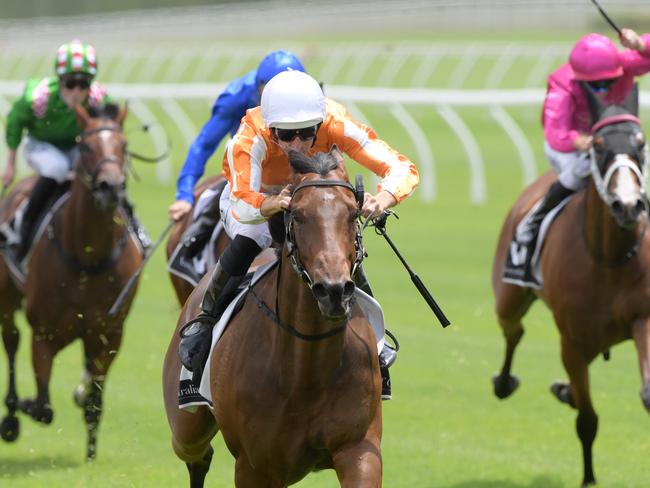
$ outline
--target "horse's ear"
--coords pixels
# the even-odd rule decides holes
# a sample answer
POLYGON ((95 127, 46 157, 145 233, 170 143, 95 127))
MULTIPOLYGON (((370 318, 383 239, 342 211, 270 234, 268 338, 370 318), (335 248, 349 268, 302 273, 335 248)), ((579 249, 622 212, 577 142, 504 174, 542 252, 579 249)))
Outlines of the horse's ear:
POLYGON ((604 105, 597 97, 593 92, 590 86, 585 82, 581 82, 581 86, 586 96, 591 116, 592 124, 594 124, 599 121, 602 113, 605 109, 604 105))
POLYGON ((77 104, 73 109, 77 118, 78 123, 82 130, 87 126, 91 117, 90 116, 85 108, 81 104, 77 104))
POLYGON ((639 109, 639 100, 638 87, 638 83, 634 83, 633 88, 626 99, 622 105, 628 112, 638 117, 639 109))
POLYGON ((128 102, 125 102, 124 106, 120 108, 120 109, 116 118, 116 122, 121 126, 123 126, 124 122, 125 119, 128 114, 128 102))
POLYGON ((336 144, 333 144, 329 152, 330 155, 336 159, 340 166, 343 162, 343 156, 341 152, 336 144))

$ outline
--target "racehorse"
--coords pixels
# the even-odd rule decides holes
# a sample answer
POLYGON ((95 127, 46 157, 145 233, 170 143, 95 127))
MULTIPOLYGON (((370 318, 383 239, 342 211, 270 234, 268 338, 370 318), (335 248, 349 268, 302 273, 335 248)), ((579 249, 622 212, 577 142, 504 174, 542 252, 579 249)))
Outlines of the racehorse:
POLYGON ((200 299, 208 281, 203 279, 185 304, 166 356, 163 371, 165 407, 172 434, 172 443, 177 456, 188 464, 191 487, 202 487, 212 456, 211 440, 219 430, 235 460, 235 483, 237 487, 284 487, 297 482, 313 470, 335 469, 342 487, 381 487, 382 469, 380 446, 382 430, 380 394, 381 387, 376 340, 369 322, 352 298, 355 287, 352 277, 364 254, 357 219, 360 209, 339 153, 334 151, 311 158, 291 153, 293 193, 290 212, 285 214, 286 240, 281 252, 278 265, 249 290, 241 311, 234 317, 215 347, 209 365, 213 410, 203 406, 193 413, 178 409, 179 372, 178 345, 180 327, 199 312, 200 299))
MULTIPOLYGON (((193 222, 194 219, 193 212, 189 212, 184 216, 174 225, 166 246, 167 259, 169 260, 180 242, 184 233, 193 222)), ((170 271, 169 275, 178 300, 181 306, 183 305, 193 290, 194 285, 170 271)), ((196 203, 201 195, 206 190, 215 186, 224 181, 224 177, 219 175, 208 178, 197 186, 194 193, 195 199, 196 203)), ((210 251, 215 262, 230 242, 230 239, 225 232, 221 232, 217 238, 213 248, 210 251)), ((211 198, 220 198, 220 193, 211 198)))
POLYGON ((524 191, 508 215, 502 229, 493 266, 492 282, 496 300, 496 313, 506 341, 505 359, 500 373, 493 378, 495 395, 505 399, 518 387, 519 380, 510 374, 514 352, 524 332, 522 319, 536 298, 541 298, 551 311, 561 336, 561 357, 570 382, 555 382, 550 389, 560 401, 578 410, 576 426, 583 452, 583 486, 595 484, 592 459, 592 445, 597 432, 598 418, 590 398, 588 366, 601 353, 608 359, 610 347, 633 337, 637 349, 642 381, 641 400, 650 413, 650 240, 646 188, 647 156, 646 141, 638 117, 638 100, 636 90, 623 105, 613 105, 606 108, 587 90, 593 121, 593 148, 591 152, 591 177, 586 188, 575 194, 549 228, 540 263, 543 280, 542 290, 537 291, 502 282, 501 276, 510 241, 517 224, 552 183, 553 175, 547 174, 524 191))
MULTIPOLYGON (((126 193, 126 140, 121 127, 128 111, 113 104, 90 112, 80 107, 76 108, 77 118, 82 131, 79 137, 80 156, 75 165, 69 196, 54 213, 46 229, 34 243, 29 260, 24 289, 20 290, 12 280, 5 260, 0 260, 0 318, 4 343, 9 362, 9 387, 5 402, 9 412, 0 425, 0 434, 5 441, 14 441, 19 434, 18 408, 38 422, 49 424, 54 418, 50 402, 49 385, 54 355, 77 338, 81 339, 84 348, 85 364, 81 383, 75 390, 75 401, 83 410, 88 433, 87 460, 96 457, 97 433, 102 411, 102 400, 106 375, 120 347, 124 322, 135 293, 134 289, 116 317, 108 317, 108 311, 125 284, 142 261, 142 251, 125 224, 126 219, 118 208, 126 193), (34 399, 18 399, 15 382, 15 357, 20 334, 14 323, 14 313, 19 309, 23 295, 27 319, 32 329, 32 359, 38 393, 34 399)), ((19 184, 2 204, 3 218, 10 218, 34 178, 19 184)))

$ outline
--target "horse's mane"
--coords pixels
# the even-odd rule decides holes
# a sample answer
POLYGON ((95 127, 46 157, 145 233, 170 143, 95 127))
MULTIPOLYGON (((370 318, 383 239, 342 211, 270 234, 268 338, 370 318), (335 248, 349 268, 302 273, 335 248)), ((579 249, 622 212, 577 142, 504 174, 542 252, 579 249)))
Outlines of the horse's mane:
POLYGON ((91 118, 98 118, 114 120, 116 119, 119 113, 120 108, 118 104, 112 103, 107 103, 89 107, 88 112, 91 118))
POLYGON ((293 170, 298 173, 315 173, 321 176, 326 176, 331 171, 339 167, 339 160, 329 152, 319 152, 310 157, 296 151, 290 150, 288 153, 289 162, 293 170))

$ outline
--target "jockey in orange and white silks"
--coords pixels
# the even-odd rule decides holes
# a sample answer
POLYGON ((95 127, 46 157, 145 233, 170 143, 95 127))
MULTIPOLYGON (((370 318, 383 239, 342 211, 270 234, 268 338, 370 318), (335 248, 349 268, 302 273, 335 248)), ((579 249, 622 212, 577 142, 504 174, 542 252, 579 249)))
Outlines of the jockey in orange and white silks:
MULTIPOLYGON (((283 123, 283 111, 291 112, 291 108, 285 104, 275 107, 267 103, 263 93, 261 106, 248 111, 238 131, 228 144, 224 158, 224 175, 229 180, 221 198, 221 212, 226 231, 231 237, 241 233, 250 237, 262 248, 269 247, 271 239, 262 206, 269 193, 276 193, 287 184, 290 172, 286 151, 293 140, 305 143, 298 137, 287 143, 278 138, 277 131, 289 130, 293 122, 283 123)), ((340 104, 321 95, 314 108, 313 120, 307 121, 308 127, 316 128, 314 144, 305 151, 309 155, 319 152, 328 152, 334 144, 351 158, 372 171, 381 178, 378 190, 389 193, 398 203, 408 196, 418 184, 418 173, 414 164, 377 138, 373 130, 352 119, 345 108, 340 104)), ((287 91, 291 91, 291 79, 302 76, 293 71, 275 82, 284 82, 287 77, 287 91)), ((270 86, 271 91, 276 89, 275 84, 270 86)))
MULTIPOLYGON (((374 217, 403 200, 412 193, 419 181, 418 171, 412 162, 379 139, 371 129, 353 120, 342 105, 326 98, 316 80, 301 71, 283 71, 271 79, 262 92, 261 106, 248 110, 238 130, 226 147, 223 172, 228 181, 220 199, 220 210, 225 230, 232 241, 219 258, 201 303, 202 312, 182 329, 179 351, 183 365, 194 373, 193 380, 198 383, 209 351, 212 324, 222 313, 255 257, 272 243, 267 218, 290 207, 291 193, 288 187, 291 171, 287 154, 291 150, 310 155, 320 152, 329 152, 334 145, 354 160, 375 173, 380 179, 376 195, 366 194, 361 211, 365 217, 374 217)), ((379 359, 383 382, 382 398, 390 398, 390 380, 388 368, 395 358, 395 350, 385 344, 379 359)), ((361 266, 354 277, 358 287, 372 295, 361 266)))

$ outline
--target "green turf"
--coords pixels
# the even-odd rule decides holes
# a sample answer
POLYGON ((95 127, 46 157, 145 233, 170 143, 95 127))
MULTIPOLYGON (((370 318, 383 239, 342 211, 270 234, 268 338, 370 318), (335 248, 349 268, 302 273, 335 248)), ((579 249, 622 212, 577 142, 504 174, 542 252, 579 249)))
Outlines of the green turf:
MULTIPOLYGON (((479 207, 469 203, 469 169, 462 146, 434 109, 408 108, 427 133, 435 158, 439 198, 432 204, 422 203, 418 192, 398 209, 400 220, 389 223, 390 235, 454 323, 446 330, 441 329, 387 245, 371 232, 365 237, 369 255, 366 266, 375 291, 384 308, 387 324, 398 336, 403 348, 393 370, 394 400, 384 404, 384 486, 392 488, 553 488, 578 486, 581 478, 580 448, 574 429, 575 413, 552 398, 547 389, 554 379, 565 377, 559 358, 558 335, 547 310, 536 304, 526 320, 527 332, 515 359, 514 372, 522 377, 522 387, 512 398, 501 402, 492 395, 490 379, 501 363, 504 346, 493 312, 490 272, 496 237, 507 209, 521 189, 521 171, 513 144, 483 109, 462 109, 460 114, 476 136, 484 156, 488 203, 479 207)), ((84 463, 85 435, 81 412, 72 404, 72 391, 81 374, 81 349, 77 343, 57 356, 51 386, 55 420, 46 428, 21 417, 22 435, 14 445, 0 444, 0 486, 13 488, 158 487, 188 486, 185 466, 173 455, 161 397, 161 365, 179 310, 167 276, 162 252, 158 252, 146 269, 126 329, 123 346, 106 383, 105 412, 100 432, 98 460, 91 464, 84 463)), ((593 400, 600 417, 600 429, 594 448, 596 476, 604 487, 648 487, 647 460, 650 453, 648 418, 639 401, 639 377, 634 348, 629 342, 613 349, 610 363, 598 359, 591 368, 593 400)), ((130 194, 154 237, 165 227, 166 209, 174 196, 174 186, 156 183, 155 168, 135 163, 142 182, 130 183, 130 194)), ((409 137, 381 106, 360 105, 379 134, 418 163, 409 137)), ((540 149, 539 108, 509 110, 533 143, 539 173, 546 167, 540 149)), ((233 463, 220 438, 215 439, 216 453, 206 486, 232 486, 233 463)), ((21 318, 22 341, 19 360, 19 393, 25 397, 35 392, 30 370, 28 328, 21 318)), ((314 488, 337 486, 332 471, 310 476, 297 486, 314 488)), ((183 104, 198 127, 207 115, 210 106, 195 102, 183 104)), ((185 146, 177 142, 172 155, 176 171, 183 162, 185 146)), ((219 156, 210 162, 211 173, 221 166, 219 156)), ((179 132, 167 127, 176 142, 181 140, 179 132)))

